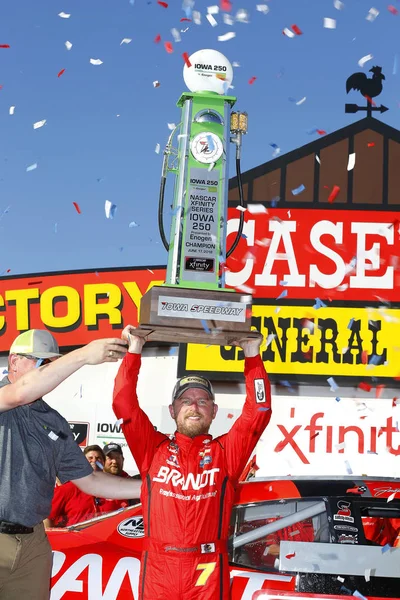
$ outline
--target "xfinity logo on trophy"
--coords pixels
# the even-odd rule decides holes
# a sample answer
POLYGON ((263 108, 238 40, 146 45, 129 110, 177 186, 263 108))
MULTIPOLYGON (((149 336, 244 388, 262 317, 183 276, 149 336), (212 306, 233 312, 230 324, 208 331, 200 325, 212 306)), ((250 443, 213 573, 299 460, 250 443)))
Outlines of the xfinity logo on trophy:
POLYGON ((185 298, 160 296, 158 302, 158 315, 173 317, 199 319, 203 318, 208 316, 214 320, 220 320, 240 322, 245 322, 246 318, 246 303, 242 302, 220 302, 213 300, 209 300, 205 299, 200 301, 192 300, 185 298))
POLYGON ((204 271, 213 272, 214 270, 214 259, 208 259, 202 258, 198 259, 189 257, 186 257, 185 266, 185 270, 191 270, 199 272, 206 272, 204 271))

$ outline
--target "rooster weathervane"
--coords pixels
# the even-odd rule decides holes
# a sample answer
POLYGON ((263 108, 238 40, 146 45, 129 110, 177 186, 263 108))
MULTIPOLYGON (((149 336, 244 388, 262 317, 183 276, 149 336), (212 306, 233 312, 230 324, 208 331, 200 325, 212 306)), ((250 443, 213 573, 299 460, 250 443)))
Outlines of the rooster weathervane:
POLYGON ((377 107, 372 99, 381 94, 383 87, 382 81, 386 78, 382 72, 382 67, 374 66, 370 70, 373 74, 372 78, 368 78, 364 72, 353 73, 346 81, 346 92, 349 93, 349 91, 353 89, 358 91, 367 99, 367 106, 363 107, 359 106, 356 104, 345 104, 345 113, 354 113, 365 110, 368 117, 372 117, 372 113, 377 111, 381 113, 385 112, 389 109, 383 105, 377 107))

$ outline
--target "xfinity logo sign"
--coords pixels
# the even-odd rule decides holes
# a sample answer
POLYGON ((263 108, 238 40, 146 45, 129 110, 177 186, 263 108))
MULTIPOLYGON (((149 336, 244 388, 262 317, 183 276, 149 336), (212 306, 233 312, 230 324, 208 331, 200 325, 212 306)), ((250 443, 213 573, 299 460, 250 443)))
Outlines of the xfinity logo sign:
POLYGON ((164 316, 182 318, 203 319, 208 317, 216 321, 231 321, 244 323, 246 320, 246 310, 247 306, 245 302, 224 302, 213 300, 204 299, 200 300, 178 297, 174 297, 160 296, 158 302, 158 316, 164 316))

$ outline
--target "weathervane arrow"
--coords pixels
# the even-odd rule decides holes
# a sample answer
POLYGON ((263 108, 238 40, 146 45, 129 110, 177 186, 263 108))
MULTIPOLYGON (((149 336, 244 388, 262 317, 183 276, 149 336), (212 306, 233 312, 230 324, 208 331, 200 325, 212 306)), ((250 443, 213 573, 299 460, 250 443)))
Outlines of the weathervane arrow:
MULTIPOLYGON (((368 105, 364 107, 356 105, 357 104, 345 104, 345 112, 348 113, 355 113, 359 111, 366 111, 369 113, 373 111, 383 113, 389 110, 386 106, 382 105, 378 107, 376 106, 372 106, 369 102, 368 105)), ((371 116, 370 114, 367 116, 371 116)))

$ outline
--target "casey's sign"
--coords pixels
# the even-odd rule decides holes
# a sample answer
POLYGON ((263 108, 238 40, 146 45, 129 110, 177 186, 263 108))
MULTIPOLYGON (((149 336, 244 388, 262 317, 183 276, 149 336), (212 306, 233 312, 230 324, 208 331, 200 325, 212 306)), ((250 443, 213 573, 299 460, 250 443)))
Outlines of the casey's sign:
POLYGON ((121 331, 126 324, 138 325, 140 301, 145 292, 154 285, 162 284, 165 279, 165 269, 160 267, 148 268, 138 268, 49 274, 15 278, 1 278, 0 283, 0 352, 7 352, 14 338, 20 333, 31 328, 46 328, 54 334, 61 348, 83 345, 100 337, 119 337, 121 331))

